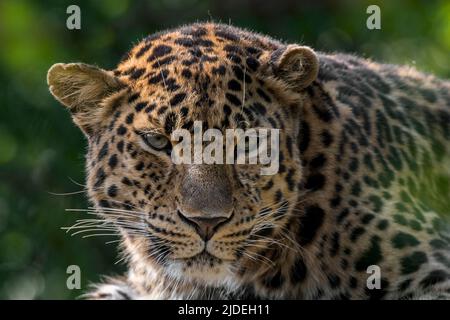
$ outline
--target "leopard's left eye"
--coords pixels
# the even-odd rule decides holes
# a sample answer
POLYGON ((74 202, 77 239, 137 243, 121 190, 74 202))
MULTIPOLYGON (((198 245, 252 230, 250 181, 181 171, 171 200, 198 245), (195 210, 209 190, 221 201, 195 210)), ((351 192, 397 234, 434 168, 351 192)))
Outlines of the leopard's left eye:
POLYGON ((156 133, 145 133, 141 134, 141 136, 144 141, 149 147, 158 151, 160 151, 166 149, 170 146, 170 142, 166 136, 156 133))

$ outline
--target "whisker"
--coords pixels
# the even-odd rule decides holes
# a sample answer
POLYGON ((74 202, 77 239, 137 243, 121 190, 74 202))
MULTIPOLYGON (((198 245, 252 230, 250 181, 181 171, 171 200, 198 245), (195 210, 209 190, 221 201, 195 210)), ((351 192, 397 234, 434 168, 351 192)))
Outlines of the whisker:
POLYGON ((73 179, 69 176, 68 177, 68 178, 70 181, 76 185, 77 185, 81 187, 86 188, 87 186, 80 183, 79 183, 73 179))
POLYGON ((85 190, 82 190, 78 191, 62 193, 58 193, 47 191, 47 193, 55 196, 67 196, 72 195, 85 193, 87 191, 85 190))
POLYGON ((108 244, 118 243, 116 242, 120 242, 123 240, 119 239, 117 240, 113 240, 105 242, 105 244, 109 245, 108 244))
POLYGON ((114 234, 99 234, 85 235, 81 237, 83 238, 89 238, 99 236, 117 236, 119 235, 112 233, 114 234))
POLYGON ((157 59, 158 69, 159 67, 161 77, 162 77, 164 87, 168 98, 169 110, 172 110, 172 108, 170 100, 170 95, 168 91, 166 82, 164 74, 162 71, 161 66, 159 60, 160 59, 157 59))
POLYGON ((96 209, 92 208, 90 209, 65 209, 65 211, 72 212, 84 212, 88 214, 99 215, 99 214, 103 214, 106 216, 111 216, 113 215, 109 213, 121 213, 122 215, 126 215, 134 217, 138 217, 146 214, 143 212, 137 212, 126 210, 119 210, 121 209, 113 210, 109 210, 107 211, 103 209, 96 209))
POLYGON ((116 234, 119 234, 116 229, 108 228, 93 228, 89 229, 81 230, 75 232, 70 235, 73 236, 84 233, 96 231, 116 231, 116 234))

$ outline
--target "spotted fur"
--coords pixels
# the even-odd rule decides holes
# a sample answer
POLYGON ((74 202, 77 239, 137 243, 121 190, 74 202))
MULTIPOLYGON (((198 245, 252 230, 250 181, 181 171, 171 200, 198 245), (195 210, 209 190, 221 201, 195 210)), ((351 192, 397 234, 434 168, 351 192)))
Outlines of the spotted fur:
POLYGON ((410 68, 381 64, 347 55, 317 53, 306 47, 281 43, 270 38, 226 25, 207 23, 190 25, 150 35, 134 47, 113 72, 81 64, 58 64, 49 71, 48 82, 55 97, 69 108, 77 125, 85 132, 89 142, 86 171, 89 196, 100 216, 116 225, 120 232, 129 270, 125 278, 107 281, 88 294, 90 298, 183 299, 227 298, 314 299, 441 299, 450 297, 450 238, 444 217, 450 213, 449 177, 450 173, 450 83, 410 68), (274 176, 261 176, 257 165, 202 165, 194 179, 188 166, 173 165, 166 150, 151 154, 142 143, 139 132, 152 130, 168 136, 177 128, 191 129, 195 120, 203 121, 204 127, 217 129, 263 127, 281 129, 280 169, 274 176), (232 207, 233 215, 218 228, 206 245, 195 229, 177 214, 184 201, 181 187, 186 181, 205 198, 204 206, 222 202, 232 207), (367 267, 378 265, 381 271, 381 289, 367 289, 367 267))

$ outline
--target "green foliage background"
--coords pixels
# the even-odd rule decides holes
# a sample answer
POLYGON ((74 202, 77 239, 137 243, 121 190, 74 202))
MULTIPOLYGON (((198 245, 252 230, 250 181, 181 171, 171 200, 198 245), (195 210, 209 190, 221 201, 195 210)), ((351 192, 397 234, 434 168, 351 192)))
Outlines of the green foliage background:
POLYGON ((415 65, 420 69, 446 78, 450 77, 450 1, 303 1, 293 0, 281 1, 244 0, 212 1, 201 0, 105 1, 60 1, 2 0, 0 4, 0 264, 0 299, 59 299, 76 298, 82 291, 66 289, 66 267, 73 264, 79 265, 82 272, 82 287, 99 280, 99 275, 119 272, 125 268, 115 263, 118 259, 115 244, 104 244, 112 238, 91 238, 71 237, 59 228, 73 224, 82 214, 65 212, 65 208, 86 208, 88 204, 83 193, 58 197, 52 193, 82 191, 85 143, 81 133, 72 125, 69 115, 49 94, 46 85, 46 72, 53 63, 81 61, 112 69, 125 52, 146 35, 155 31, 191 22, 210 20, 228 22, 292 42, 302 42, 324 52, 344 51, 386 62, 415 65), (66 28, 66 7, 71 4, 79 4, 82 15, 82 30, 71 31, 66 28), (366 27, 366 7, 372 3, 381 6, 382 30, 369 31, 366 27))

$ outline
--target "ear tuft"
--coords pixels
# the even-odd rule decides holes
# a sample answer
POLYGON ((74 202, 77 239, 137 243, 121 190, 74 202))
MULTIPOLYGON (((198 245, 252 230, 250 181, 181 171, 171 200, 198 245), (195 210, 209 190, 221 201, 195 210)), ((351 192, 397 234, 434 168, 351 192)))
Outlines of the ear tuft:
POLYGON ((81 63, 71 63, 67 64, 59 63, 53 65, 49 70, 47 76, 47 81, 50 91, 55 98, 75 113, 84 109, 92 107, 100 102, 107 96, 121 88, 122 84, 112 73, 96 67, 81 63))
POLYGON ((273 69, 275 76, 281 79, 292 88, 296 88, 303 89, 307 87, 317 78, 319 67, 319 61, 315 52, 310 47, 295 45, 288 45, 288 46, 275 51, 272 56, 273 69))

